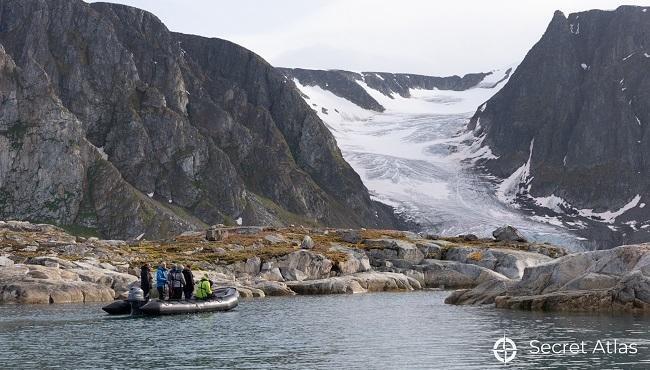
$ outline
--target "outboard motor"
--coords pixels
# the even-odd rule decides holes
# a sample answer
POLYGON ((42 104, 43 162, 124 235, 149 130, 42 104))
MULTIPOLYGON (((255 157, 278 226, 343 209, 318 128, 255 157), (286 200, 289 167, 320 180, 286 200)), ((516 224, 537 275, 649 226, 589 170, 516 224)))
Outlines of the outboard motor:
POLYGON ((131 307, 131 315, 142 315, 142 311, 139 309, 148 301, 145 297, 142 289, 134 286, 130 288, 128 296, 128 301, 131 307))

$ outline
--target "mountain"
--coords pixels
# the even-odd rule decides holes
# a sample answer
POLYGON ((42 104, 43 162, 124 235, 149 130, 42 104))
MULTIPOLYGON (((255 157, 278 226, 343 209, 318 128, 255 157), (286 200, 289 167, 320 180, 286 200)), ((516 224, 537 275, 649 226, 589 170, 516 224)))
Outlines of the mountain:
POLYGON ((227 222, 276 225, 298 223, 344 226, 399 227, 391 207, 372 201, 360 178, 343 158, 332 135, 305 102, 292 82, 256 54, 228 41, 170 32, 153 14, 132 7, 105 3, 87 4, 81 1, 0 0, 0 218, 50 222, 73 227, 89 228, 108 238, 128 238, 144 233, 147 238, 163 237, 194 227, 227 222))
POLYGON ((390 98, 393 93, 405 98, 410 98, 410 89, 432 90, 436 89, 443 90, 463 91, 475 86, 491 73, 475 73, 464 75, 463 77, 455 76, 441 77, 399 73, 373 72, 363 72, 359 73, 341 70, 314 70, 295 68, 279 68, 289 78, 299 80, 302 85, 309 86, 318 86, 348 100, 361 108, 382 112, 386 109, 362 87, 358 82, 366 84, 368 88, 375 90, 390 98))
POLYGON ((650 240, 650 207, 645 208, 650 196, 650 79, 647 72, 650 67, 650 13, 646 7, 622 6, 612 11, 594 10, 565 15, 557 10, 544 34, 529 52, 503 88, 476 111, 469 125, 484 147, 494 154, 493 158, 485 159, 481 165, 501 181, 497 194, 502 200, 537 214, 547 220, 579 231, 602 246, 650 240))

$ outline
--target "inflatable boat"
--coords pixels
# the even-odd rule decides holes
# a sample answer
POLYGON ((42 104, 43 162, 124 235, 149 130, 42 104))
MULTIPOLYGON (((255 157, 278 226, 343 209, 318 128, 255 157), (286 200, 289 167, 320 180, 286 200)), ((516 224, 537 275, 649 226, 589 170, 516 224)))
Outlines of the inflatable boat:
POLYGON ((148 315, 165 315, 195 313, 219 311, 226 311, 234 308, 238 305, 239 295, 238 291, 234 287, 215 289, 212 299, 204 300, 186 300, 170 301, 152 300, 140 307, 143 314, 148 315))
POLYGON ((195 313, 219 311, 226 311, 235 308, 238 304, 239 298, 239 294, 236 288, 231 287, 215 289, 212 298, 205 300, 179 300, 175 301, 151 300, 146 303, 126 300, 116 301, 102 308, 106 312, 113 315, 121 315, 128 314, 137 315, 141 314, 148 315, 166 315, 195 313))

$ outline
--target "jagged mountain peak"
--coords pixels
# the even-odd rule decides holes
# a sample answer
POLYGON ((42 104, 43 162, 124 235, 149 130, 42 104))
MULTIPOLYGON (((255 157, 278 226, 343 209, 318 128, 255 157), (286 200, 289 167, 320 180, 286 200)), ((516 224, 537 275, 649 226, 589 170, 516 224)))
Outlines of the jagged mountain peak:
MULTIPOLYGON (((645 142, 648 138, 650 117, 647 70, 650 66, 650 15, 644 7, 624 6, 612 11, 594 10, 565 15, 556 12, 542 38, 533 46, 506 85, 475 113, 469 127, 496 156, 485 161, 484 166, 493 174, 505 180, 514 197, 503 200, 522 205, 529 203, 547 209, 547 216, 563 218, 570 224, 563 225, 584 230, 594 220, 595 238, 602 240, 604 245, 645 240, 645 224, 650 222, 650 216, 642 205, 650 190, 647 174, 650 170, 650 153, 645 142), (522 171, 524 165, 529 171, 522 171)), ((561 220, 553 218, 552 222, 563 224, 561 220)))

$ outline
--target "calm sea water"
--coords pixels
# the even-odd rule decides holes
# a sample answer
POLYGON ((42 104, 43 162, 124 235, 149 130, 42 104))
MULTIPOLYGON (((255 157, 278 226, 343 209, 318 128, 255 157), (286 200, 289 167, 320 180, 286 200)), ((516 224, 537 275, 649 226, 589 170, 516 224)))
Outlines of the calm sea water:
POLYGON ((650 318, 629 316, 568 315, 500 310, 489 307, 461 307, 444 305, 443 301, 448 292, 421 291, 409 293, 385 293, 354 295, 284 297, 242 301, 238 308, 230 312, 148 318, 108 317, 97 305, 0 306, 0 368, 227 368, 250 369, 272 368, 291 369, 414 369, 565 368, 580 369, 595 368, 650 369, 650 318), (586 341, 588 350, 596 340, 614 340, 637 343, 638 354, 531 355, 529 341, 534 339, 547 342, 566 341, 586 341), (517 357, 507 365, 497 362, 492 351, 493 343, 505 334, 518 345, 517 357))

